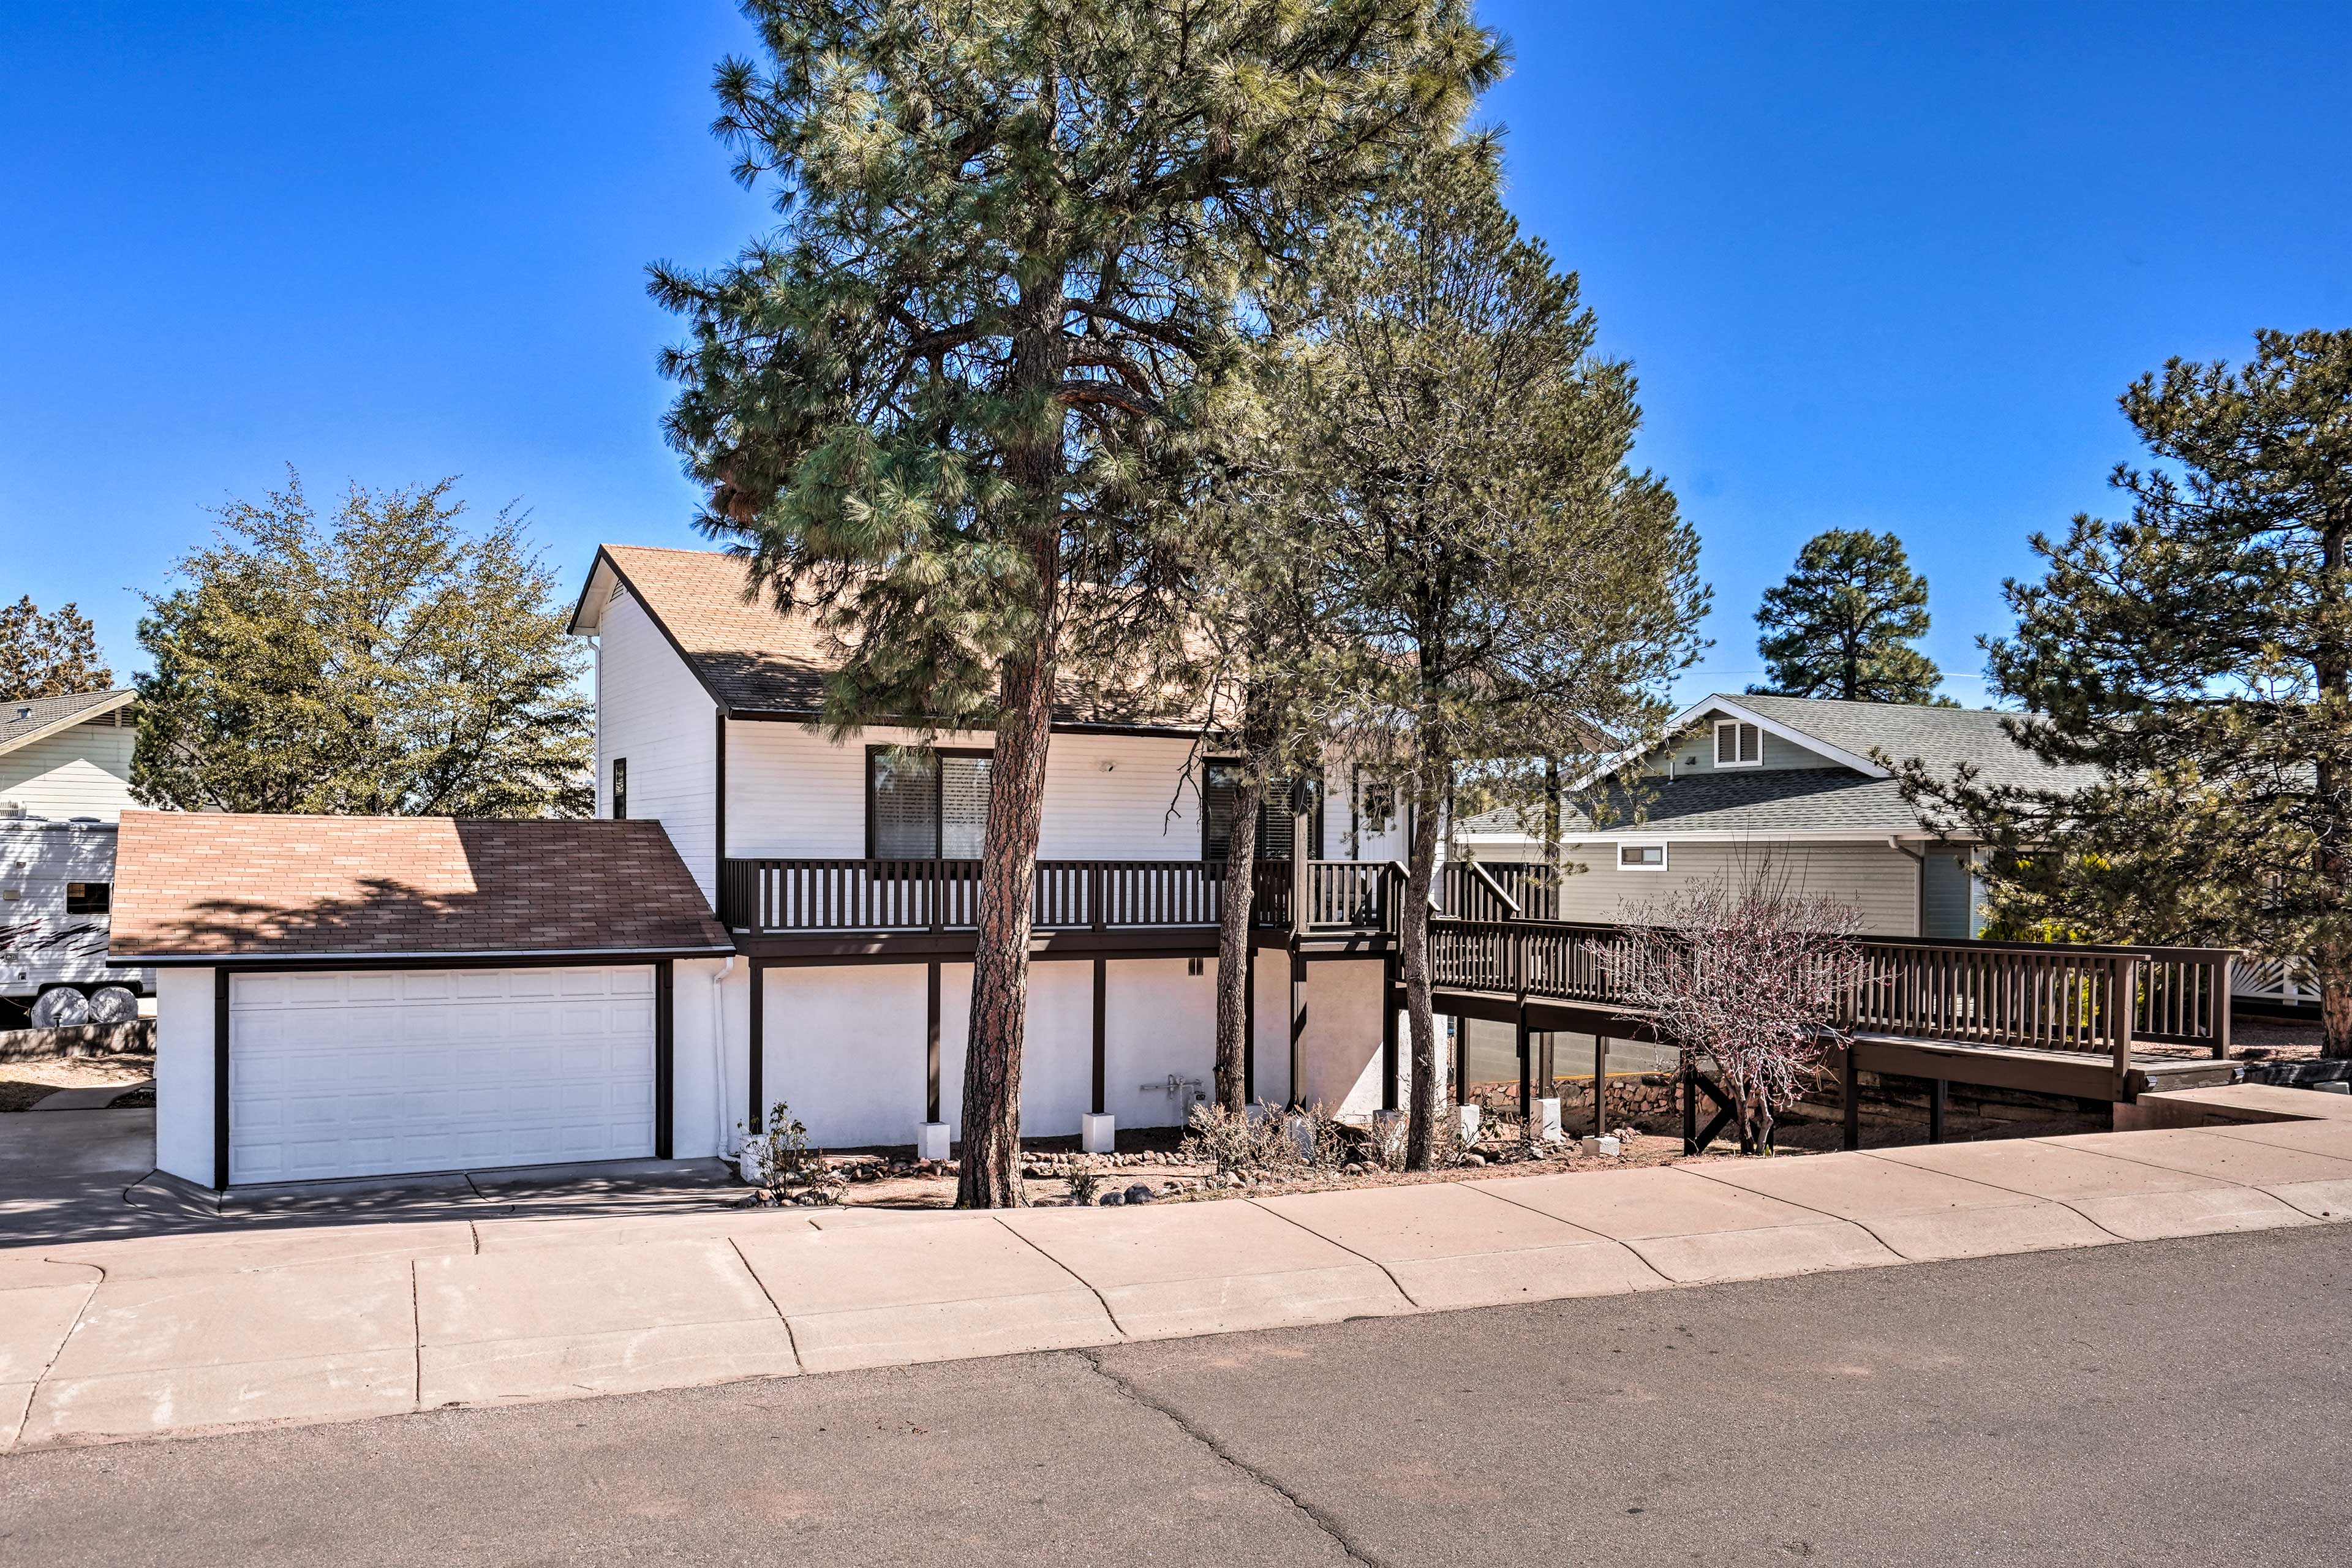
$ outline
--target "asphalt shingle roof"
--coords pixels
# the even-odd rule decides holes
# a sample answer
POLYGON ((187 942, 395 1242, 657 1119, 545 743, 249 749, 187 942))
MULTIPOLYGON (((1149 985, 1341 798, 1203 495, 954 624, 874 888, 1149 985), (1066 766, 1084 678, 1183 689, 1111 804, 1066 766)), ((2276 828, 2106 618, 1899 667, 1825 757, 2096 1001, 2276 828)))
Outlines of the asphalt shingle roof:
POLYGON ((2014 743, 2001 729, 2001 720, 2019 716, 1996 710, 1782 697, 1719 695, 1709 700, 1729 702, 1862 757, 1880 751, 1898 764, 1916 759, 1947 778, 1962 761, 1977 763, 1981 783, 2033 788, 2073 788, 2094 781, 2095 769, 2053 767, 2014 743))
MULTIPOLYGON (((602 547, 628 588, 667 633, 696 676, 721 704, 736 711, 814 716, 824 703, 826 679, 842 660, 806 613, 782 614, 766 598, 745 602, 746 567, 740 558, 719 552, 609 544, 602 547)), ((1098 672, 1066 669, 1058 684, 1054 722, 1165 728, 1181 733, 1197 729, 1197 719, 1152 711, 1150 703, 1108 680, 1089 679, 1098 672)))
POLYGON ((98 712, 131 695, 127 690, 117 690, 58 697, 0 700, 0 752, 5 752, 20 742, 53 725, 86 711, 98 712))
POLYGON ((463 953, 725 952, 732 947, 659 823, 651 821, 530 820, 274 816, 125 811, 118 839, 109 951, 119 958, 448 956, 463 953))

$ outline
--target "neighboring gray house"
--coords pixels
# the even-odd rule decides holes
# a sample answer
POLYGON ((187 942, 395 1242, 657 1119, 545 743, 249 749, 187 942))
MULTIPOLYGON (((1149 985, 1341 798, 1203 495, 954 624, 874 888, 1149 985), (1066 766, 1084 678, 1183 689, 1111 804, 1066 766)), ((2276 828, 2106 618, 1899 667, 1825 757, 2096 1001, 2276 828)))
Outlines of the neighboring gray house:
MULTIPOLYGON (((1972 762, 1988 782, 2061 786, 2076 781, 2013 744, 1991 710, 1717 693, 1692 705, 1669 723, 1669 742, 1637 758, 1619 758, 1563 808, 1562 860, 1584 869, 1563 881, 1560 918, 1607 921, 1629 917, 1675 886, 1743 873, 1767 860, 1801 891, 1834 895, 1860 909, 1864 934, 1963 939, 1979 935, 1984 920, 1972 843, 1942 837, 1904 798, 1892 769, 1873 760, 1875 752, 1901 763, 1918 758, 1940 773, 1972 762)), ((1455 842, 1471 858, 1489 861, 1539 860, 1543 846, 1514 815, 1490 814, 1465 823, 1455 842)))

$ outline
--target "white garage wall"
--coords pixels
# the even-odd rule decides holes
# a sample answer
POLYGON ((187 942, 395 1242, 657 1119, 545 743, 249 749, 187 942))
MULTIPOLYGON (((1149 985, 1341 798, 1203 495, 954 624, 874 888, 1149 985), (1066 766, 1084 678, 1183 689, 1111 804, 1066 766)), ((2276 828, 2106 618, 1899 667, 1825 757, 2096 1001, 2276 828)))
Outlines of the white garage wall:
POLYGON ((677 960, 673 964, 673 1156, 683 1160, 725 1154, 738 1145, 737 1124, 745 1118, 743 1098, 748 1083, 748 985, 746 966, 738 959, 730 972, 725 960, 677 960))
POLYGON ((156 1160, 159 1170, 209 1189, 214 1184, 215 970, 169 967, 157 970, 156 1121, 156 1160))

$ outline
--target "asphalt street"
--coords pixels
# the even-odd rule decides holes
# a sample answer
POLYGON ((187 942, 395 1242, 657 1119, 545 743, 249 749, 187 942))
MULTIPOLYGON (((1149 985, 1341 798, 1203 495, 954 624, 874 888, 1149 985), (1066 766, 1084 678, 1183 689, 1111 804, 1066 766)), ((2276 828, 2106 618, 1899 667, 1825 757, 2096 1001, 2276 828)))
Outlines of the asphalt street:
POLYGON ((833 1565, 1088 1563, 1218 1564, 1599 1563, 2336 1564, 2352 1559, 2352 1512, 2342 1476, 2352 1421, 2343 1319, 2352 1300, 2352 1226, 2327 1226, 1967 1261, 686 1391, 0 1458, 0 1563, 38 1564, 750 1563, 833 1565))

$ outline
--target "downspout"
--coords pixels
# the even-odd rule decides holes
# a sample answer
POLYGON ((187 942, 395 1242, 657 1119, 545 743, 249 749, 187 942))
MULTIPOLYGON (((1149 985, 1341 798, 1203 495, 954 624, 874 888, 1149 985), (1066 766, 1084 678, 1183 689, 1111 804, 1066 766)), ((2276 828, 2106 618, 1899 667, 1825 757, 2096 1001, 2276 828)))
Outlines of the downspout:
POLYGON ((723 983, 735 966, 736 955, 730 952, 721 968, 713 974, 712 1025, 714 1102, 718 1131, 718 1147, 722 1157, 732 1159, 738 1151, 730 1147, 730 1130, 725 1115, 727 1098, 727 1078, 724 1044, 723 983))

